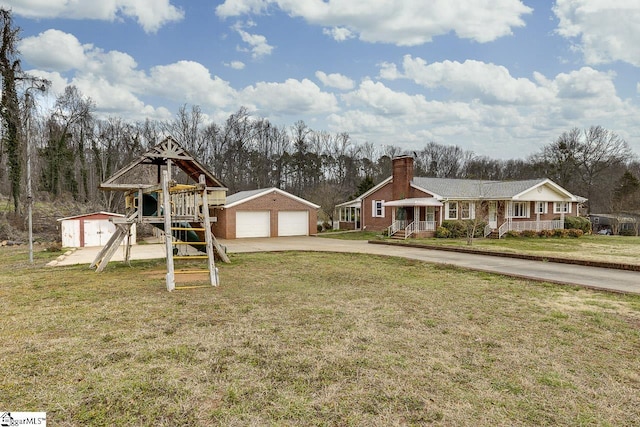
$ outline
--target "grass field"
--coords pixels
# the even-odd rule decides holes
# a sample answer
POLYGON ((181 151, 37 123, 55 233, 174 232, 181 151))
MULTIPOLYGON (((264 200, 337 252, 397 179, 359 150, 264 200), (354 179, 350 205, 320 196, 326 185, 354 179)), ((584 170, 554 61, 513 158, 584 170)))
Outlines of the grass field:
POLYGON ((298 253, 232 255, 231 265, 219 265, 222 286, 167 293, 162 276, 162 261, 133 262, 133 268, 115 263, 99 275, 83 267, 43 268, 50 254, 36 253, 36 266, 28 266, 24 248, 0 248, 0 331, 4 348, 0 353, 0 410, 47 411, 50 425, 215 425, 234 426, 257 425, 444 425, 448 426, 545 425, 605 426, 640 425, 640 298, 531 282, 400 259, 348 254, 298 253))
MULTIPOLYGON (((575 258, 586 260, 605 261, 619 263, 635 264, 640 265, 640 237, 618 236, 586 235, 579 238, 518 238, 486 239, 482 238, 474 239, 472 248, 481 250, 536 255, 548 257, 575 258)), ((469 247, 466 239, 451 239, 433 238, 419 239, 409 238, 395 243, 413 243, 431 245, 469 247)), ((362 239, 373 240, 382 238, 380 234, 375 232, 357 232, 336 234, 330 233, 320 235, 324 237, 346 239, 362 239)))

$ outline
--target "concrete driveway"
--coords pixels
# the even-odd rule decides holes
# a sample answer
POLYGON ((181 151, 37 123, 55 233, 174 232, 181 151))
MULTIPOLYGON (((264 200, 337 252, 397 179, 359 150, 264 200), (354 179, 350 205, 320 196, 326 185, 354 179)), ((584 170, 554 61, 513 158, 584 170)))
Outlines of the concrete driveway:
MULTIPOLYGON (((361 253, 402 257, 427 262, 452 265, 473 270, 495 273, 532 280, 581 286, 612 291, 640 294, 640 273, 613 269, 572 265, 549 262, 525 260, 485 255, 468 254, 417 248, 369 244, 365 241, 342 240, 316 237, 285 237, 281 238, 269 238, 218 240, 227 247, 227 253, 290 251, 296 250, 352 253, 361 253)), ((56 265, 90 264, 101 248, 81 248, 57 261, 56 265)), ((132 259, 149 259, 165 257, 164 244, 132 245, 132 259)), ((123 250, 118 250, 111 261, 122 261, 123 250)))

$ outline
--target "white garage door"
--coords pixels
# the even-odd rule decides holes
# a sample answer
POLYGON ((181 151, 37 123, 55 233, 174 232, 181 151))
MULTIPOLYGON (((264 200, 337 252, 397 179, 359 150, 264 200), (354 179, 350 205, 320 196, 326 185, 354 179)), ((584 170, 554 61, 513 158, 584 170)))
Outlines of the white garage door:
POLYGON ((236 211, 236 238, 261 237, 270 237, 270 211, 236 211))
POLYGON ((293 236, 308 235, 309 231, 309 216, 308 211, 280 211, 278 214, 278 236, 293 236))

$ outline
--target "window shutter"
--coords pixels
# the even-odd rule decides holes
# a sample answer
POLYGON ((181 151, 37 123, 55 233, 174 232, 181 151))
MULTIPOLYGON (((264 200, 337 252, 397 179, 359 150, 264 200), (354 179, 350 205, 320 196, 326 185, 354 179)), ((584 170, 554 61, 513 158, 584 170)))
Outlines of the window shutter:
POLYGON ((372 200, 372 217, 376 217, 377 216, 376 207, 376 200, 372 200))
POLYGON ((385 211, 384 200, 382 200, 380 201, 381 209, 381 217, 385 218, 385 211))

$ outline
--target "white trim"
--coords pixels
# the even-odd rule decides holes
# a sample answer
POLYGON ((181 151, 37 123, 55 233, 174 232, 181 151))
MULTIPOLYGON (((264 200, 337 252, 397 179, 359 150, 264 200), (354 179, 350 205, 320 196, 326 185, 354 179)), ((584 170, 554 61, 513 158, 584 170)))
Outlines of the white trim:
POLYGON ((475 203, 470 202, 472 201, 468 201, 464 200, 466 201, 460 201, 458 202, 459 216, 461 220, 475 219, 475 203), (465 218, 462 215, 462 208, 461 204, 463 203, 467 203, 469 207, 469 217, 465 218))
POLYGON ((537 214, 547 214, 548 212, 548 206, 549 202, 547 201, 536 201, 534 205, 534 213, 537 214), (543 204, 543 210, 541 211, 538 210, 538 208, 540 204, 543 204))
POLYGON ((547 178, 535 185, 513 196, 512 199, 515 200, 519 199, 519 197, 541 186, 545 185, 549 185, 557 191, 563 194, 571 199, 571 201, 577 201, 576 197, 565 189, 559 185, 547 178))
POLYGON ((562 201, 560 202, 554 202, 553 205, 553 212, 554 214, 567 213, 572 213, 572 203, 568 201, 562 201), (561 204, 566 204, 568 209, 564 210, 559 208, 559 204, 561 207, 561 204))
POLYGON ((530 205, 531 203, 527 201, 511 201, 509 205, 510 209, 509 210, 509 217, 512 218, 530 218, 530 205), (524 205, 524 215, 520 215, 516 216, 514 213, 514 208, 516 204, 519 204, 524 205))
POLYGON ((372 215, 370 215, 374 218, 384 218, 385 216, 385 209, 384 200, 372 200, 372 215), (380 213, 378 216, 378 202, 380 205, 380 213))
POLYGON ((444 210, 445 212, 445 220, 457 220, 460 212, 459 213, 460 209, 459 202, 457 201, 450 201, 452 202, 447 202, 446 201, 444 210), (456 205, 456 215, 455 217, 451 217, 449 216, 450 210, 450 205, 455 203, 456 205))
POLYGON ((100 212, 95 212, 91 213, 83 214, 57 219, 57 221, 62 221, 81 218, 86 217, 97 215, 104 215, 112 217, 125 217, 125 215, 123 214, 112 213, 104 211, 98 211, 100 212))

